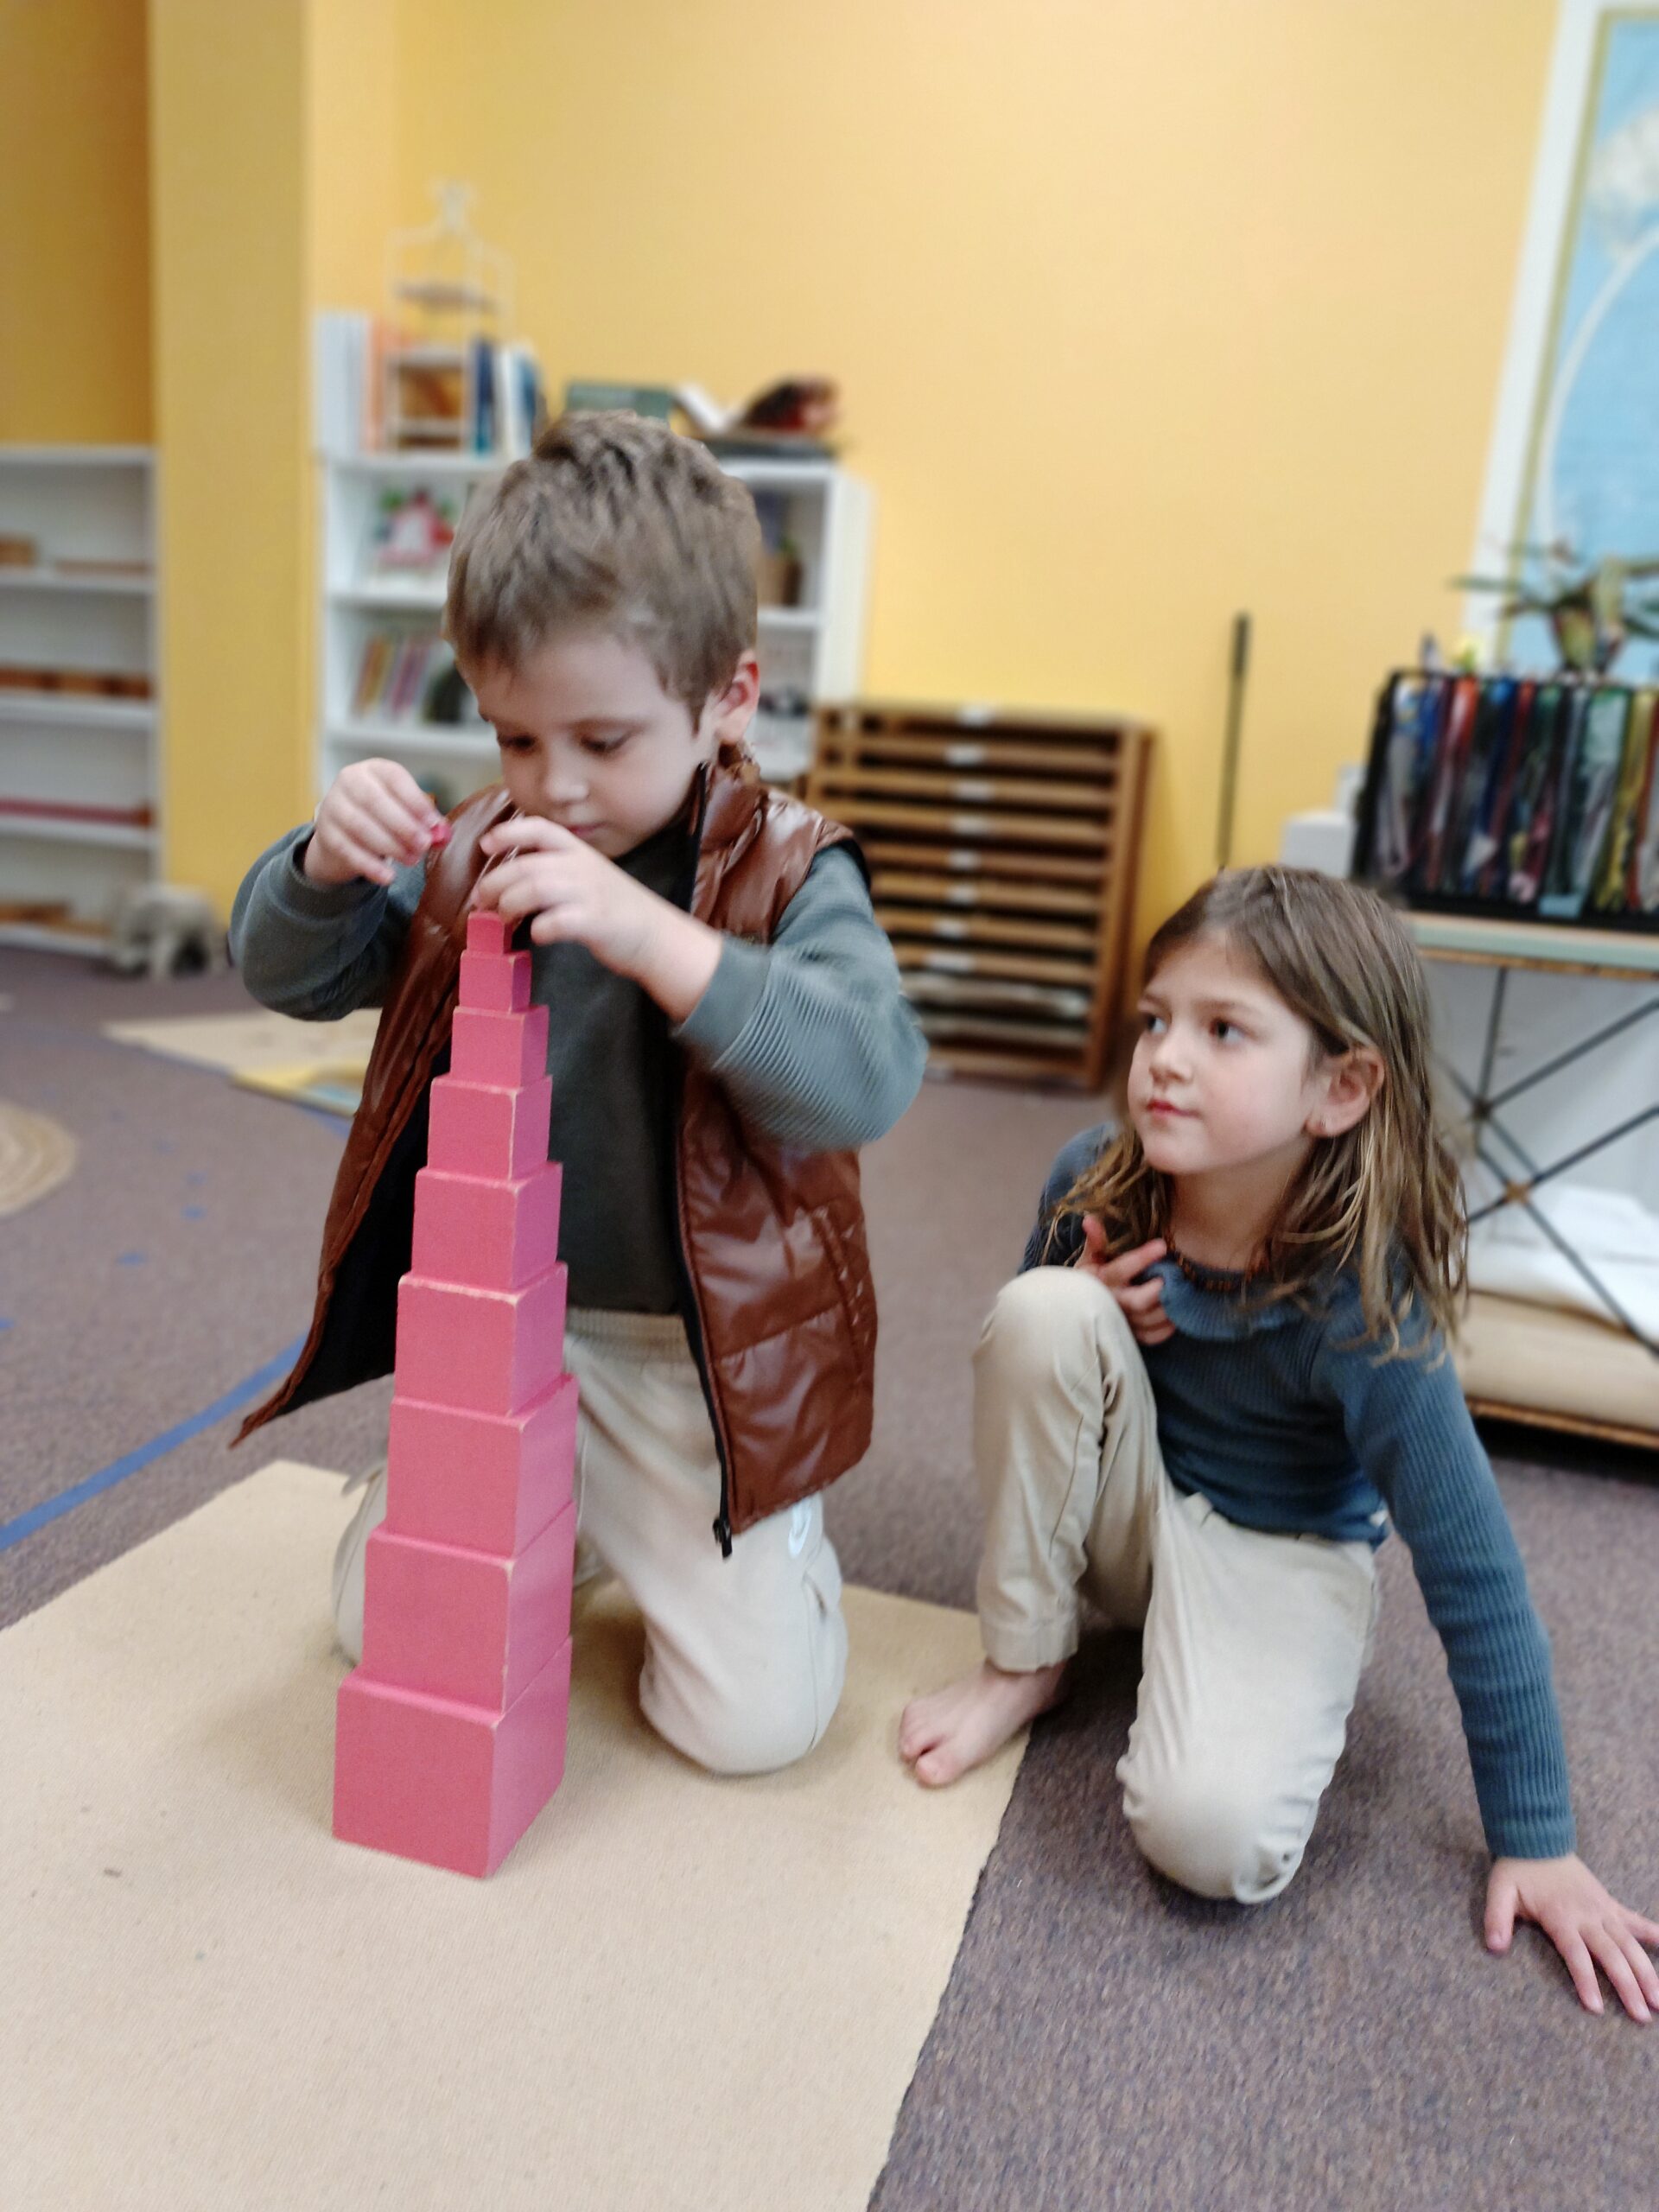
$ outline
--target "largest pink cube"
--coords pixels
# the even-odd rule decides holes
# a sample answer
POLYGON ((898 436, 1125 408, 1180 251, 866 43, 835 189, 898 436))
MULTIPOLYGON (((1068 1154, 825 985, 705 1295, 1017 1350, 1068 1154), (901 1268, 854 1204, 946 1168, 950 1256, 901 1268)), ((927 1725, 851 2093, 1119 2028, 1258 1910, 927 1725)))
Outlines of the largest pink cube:
POLYGON ((563 1770, 572 1653, 569 1639, 504 1713, 422 1694, 372 1681, 359 1668, 343 1681, 338 1695, 334 1827, 340 1839, 474 1876, 485 1877, 498 1867, 559 1784, 563 1770))

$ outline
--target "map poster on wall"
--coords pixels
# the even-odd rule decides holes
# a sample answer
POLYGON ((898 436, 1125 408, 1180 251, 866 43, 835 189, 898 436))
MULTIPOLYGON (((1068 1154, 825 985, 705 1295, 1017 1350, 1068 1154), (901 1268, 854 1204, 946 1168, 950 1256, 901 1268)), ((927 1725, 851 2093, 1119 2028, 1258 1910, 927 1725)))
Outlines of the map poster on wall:
MULTIPOLYGON (((1605 0, 1564 0, 1479 536, 1478 566, 1529 585, 1547 585, 1609 558, 1634 563, 1659 558, 1659 7, 1610 6, 1605 0)), ((1487 631, 1499 656, 1523 671, 1543 672, 1555 665, 1554 645, 1545 622, 1531 616, 1497 628, 1491 600, 1471 606, 1471 628, 1487 631)), ((1615 671, 1624 681, 1648 680, 1659 670, 1659 649, 1632 639, 1615 671)))

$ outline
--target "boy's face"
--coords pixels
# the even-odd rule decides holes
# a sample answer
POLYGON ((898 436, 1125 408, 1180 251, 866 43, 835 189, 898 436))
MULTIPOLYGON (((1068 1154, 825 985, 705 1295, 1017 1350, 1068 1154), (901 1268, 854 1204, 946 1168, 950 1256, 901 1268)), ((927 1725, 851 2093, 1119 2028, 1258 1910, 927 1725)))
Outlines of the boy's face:
POLYGON ((687 801, 697 769, 713 758, 722 741, 741 736, 752 717, 758 691, 758 669, 753 654, 746 654, 726 692, 708 701, 696 721, 683 702, 667 695, 646 652, 595 626, 564 631, 514 669, 498 664, 465 671, 484 717, 497 731, 505 791, 519 810, 560 823, 612 860, 624 856, 674 819, 687 801))

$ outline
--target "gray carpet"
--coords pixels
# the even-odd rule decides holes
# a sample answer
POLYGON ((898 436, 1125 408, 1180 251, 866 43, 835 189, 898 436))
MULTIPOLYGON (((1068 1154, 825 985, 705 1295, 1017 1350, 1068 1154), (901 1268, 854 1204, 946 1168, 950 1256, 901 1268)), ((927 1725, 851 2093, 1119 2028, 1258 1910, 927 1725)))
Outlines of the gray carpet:
MULTIPOLYGON (((1478 1939, 1483 1862, 1472 1792, 1444 1665, 1397 1541, 1384 1552, 1385 1614, 1339 1773, 1298 1883, 1277 1904, 1251 1913, 1194 1902, 1152 1876, 1128 1841, 1111 1771, 1134 1711, 1134 1639, 1097 1635, 1084 1646, 1069 1704, 1039 1726, 873 2202, 878 2212, 1043 2212, 1093 2206, 1247 2212, 1278 2208, 1649 2212, 1659 2201, 1659 2032, 1583 2015, 1541 1940, 1524 1931, 1509 1961, 1489 1960, 1478 1939)), ((71 1182, 0 1230, 0 1381, 6 1403, 0 1523, 59 1495, 212 1407, 294 1341, 308 1319, 318 1229, 340 1140, 331 1122, 98 1039, 98 1021, 241 1005, 234 979, 124 987, 46 956, 1 955, 0 1093, 67 1122, 84 1147, 71 1182)), ((1088 1101, 939 1084, 868 1158, 867 1184, 883 1330, 876 1446, 831 1499, 830 1522, 849 1575, 875 1586, 969 1605, 977 1536, 968 1465, 968 1359, 984 1306, 1017 1258, 1034 1194, 1057 1143, 1090 1116, 1088 1101)), ((1659 1677, 1652 1561, 1659 1555, 1659 1487, 1638 1455, 1584 1451, 1496 1436, 1503 1485, 1554 1640, 1586 1856, 1618 1894, 1651 1911, 1659 1903, 1659 1677)), ((16 1618, 277 1452, 352 1467, 378 1454, 388 1385, 302 1414, 232 1457, 230 1413, 0 1552, 0 1621, 16 1618)))

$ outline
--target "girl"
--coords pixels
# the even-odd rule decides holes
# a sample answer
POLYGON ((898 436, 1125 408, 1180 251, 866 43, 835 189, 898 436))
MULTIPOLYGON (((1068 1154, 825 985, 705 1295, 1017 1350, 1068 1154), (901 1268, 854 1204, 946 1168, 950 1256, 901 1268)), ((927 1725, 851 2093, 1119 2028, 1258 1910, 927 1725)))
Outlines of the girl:
POLYGON ((1020 1275, 1001 1293, 976 1353, 975 1452, 988 1522, 977 1593, 986 1661, 975 1675, 906 1708, 899 1747, 923 1783, 948 1783, 1057 1700, 1085 1590, 1117 1624, 1145 1624, 1138 1711, 1118 1772, 1135 1839, 1155 1867, 1198 1895, 1260 1902, 1292 1880, 1339 1753, 1376 1616, 1376 1554, 1390 1516, 1405 1538, 1458 1694, 1489 1849, 1485 1942, 1505 1951, 1517 1914, 1539 1922, 1563 1956, 1583 2005, 1600 2012, 1598 1964, 1634 2018, 1659 2010, 1659 1975, 1644 1949, 1659 1928, 1616 1903, 1578 1857, 1547 1641, 1529 1599, 1522 1561, 1445 1348, 1463 1277, 1465 1229, 1457 1166, 1434 1121, 1428 1069, 1429 1001, 1421 965, 1404 925, 1372 892, 1312 872, 1262 868, 1220 874, 1163 925, 1150 944, 1124 1131, 1090 1130, 1059 1154, 1020 1275))

